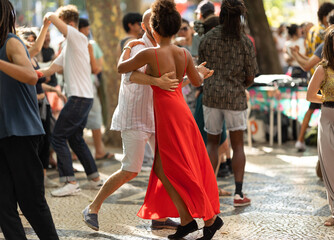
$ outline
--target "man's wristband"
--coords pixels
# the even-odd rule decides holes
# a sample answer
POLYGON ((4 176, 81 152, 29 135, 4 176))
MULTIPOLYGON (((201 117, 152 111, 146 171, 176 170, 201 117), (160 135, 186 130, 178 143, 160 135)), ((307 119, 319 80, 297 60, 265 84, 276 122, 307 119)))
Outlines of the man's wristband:
POLYGON ((129 49, 131 51, 132 48, 129 46, 125 46, 123 49, 123 51, 127 49, 129 49))

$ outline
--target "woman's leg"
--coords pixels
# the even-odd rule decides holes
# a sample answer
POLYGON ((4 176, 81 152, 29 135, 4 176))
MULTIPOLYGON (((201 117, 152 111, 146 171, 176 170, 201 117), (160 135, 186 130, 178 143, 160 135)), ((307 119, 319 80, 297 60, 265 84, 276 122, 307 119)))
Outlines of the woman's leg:
POLYGON ((153 168, 155 173, 159 179, 160 179, 178 211, 178 212, 180 216, 181 226, 183 226, 193 221, 193 219, 186 205, 181 197, 170 182, 164 173, 162 166, 161 158, 160 157, 159 150, 157 149, 153 168))

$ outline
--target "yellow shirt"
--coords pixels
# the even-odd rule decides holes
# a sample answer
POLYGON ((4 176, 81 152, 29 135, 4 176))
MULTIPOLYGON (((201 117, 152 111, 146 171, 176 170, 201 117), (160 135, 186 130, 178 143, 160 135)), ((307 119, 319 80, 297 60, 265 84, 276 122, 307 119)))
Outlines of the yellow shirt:
POLYGON ((326 73, 326 77, 324 81, 321 84, 320 88, 322 96, 322 101, 325 102, 334 102, 334 70, 328 67, 329 68, 325 69, 326 73))
MULTIPOLYGON (((309 31, 308 34, 306 41, 306 55, 309 57, 311 57, 315 51, 318 46, 324 41, 325 33, 325 26, 322 24, 321 24, 313 26, 309 31)), ((312 68, 310 71, 312 75, 314 74, 315 68, 312 68)))

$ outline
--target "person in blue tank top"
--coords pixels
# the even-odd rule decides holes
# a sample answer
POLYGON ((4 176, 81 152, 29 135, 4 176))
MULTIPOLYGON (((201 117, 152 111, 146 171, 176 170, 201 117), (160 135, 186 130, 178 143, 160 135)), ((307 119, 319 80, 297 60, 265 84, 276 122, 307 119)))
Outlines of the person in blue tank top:
POLYGON ((12 4, 7 0, 1 0, 0 5, 0 119, 0 192, 2 193, 0 199, 0 227, 4 235, 5 239, 27 239, 25 233, 21 220, 17 211, 18 204, 22 212, 40 239, 51 240, 59 240, 53 221, 52 216, 44 195, 43 174, 43 168, 40 160, 38 156, 38 146, 41 136, 44 132, 39 115, 37 101, 35 85, 37 82, 37 75, 32 66, 29 59, 29 55, 24 45, 15 34, 15 13, 12 4))

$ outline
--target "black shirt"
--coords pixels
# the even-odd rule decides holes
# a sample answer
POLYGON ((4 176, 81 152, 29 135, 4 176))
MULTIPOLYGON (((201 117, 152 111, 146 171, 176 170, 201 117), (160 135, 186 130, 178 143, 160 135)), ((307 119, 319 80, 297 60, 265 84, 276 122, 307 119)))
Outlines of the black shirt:
MULTIPOLYGON (((50 47, 46 48, 43 47, 41 51, 42 53, 43 62, 47 62, 51 61, 54 55, 54 50, 51 48, 50 47)), ((51 79, 47 84, 54 87, 58 85, 56 76, 54 73, 51 77, 51 79)))

